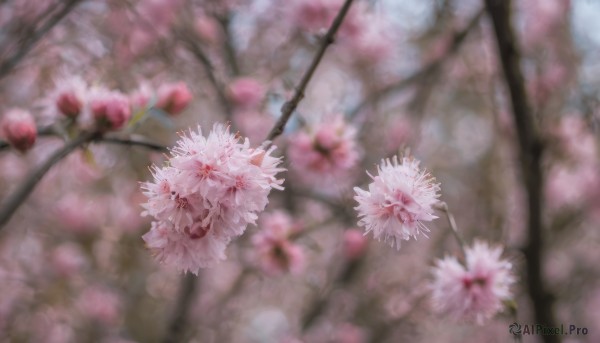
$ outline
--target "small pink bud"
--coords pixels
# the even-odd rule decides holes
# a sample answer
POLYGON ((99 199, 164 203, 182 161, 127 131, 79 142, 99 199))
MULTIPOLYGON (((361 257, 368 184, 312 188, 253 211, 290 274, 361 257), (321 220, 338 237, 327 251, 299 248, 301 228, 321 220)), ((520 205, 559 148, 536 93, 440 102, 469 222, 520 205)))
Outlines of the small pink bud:
POLYGON ((263 99, 265 91, 263 85, 255 79, 251 78, 238 78, 230 84, 229 89, 229 95, 232 101, 237 105, 244 108, 255 107, 259 105, 263 99))
POLYGON ((161 86, 158 91, 158 99, 156 107, 171 115, 176 115, 180 113, 188 106, 192 99, 192 95, 186 84, 182 82, 171 84, 166 84, 161 86))
POLYGON ((59 94, 59 95, 56 101, 56 105, 59 111, 64 115, 68 117, 74 118, 78 116, 82 110, 83 104, 81 100, 77 96, 74 92, 63 92, 59 94))
POLYGON ((366 238, 360 230, 355 229, 351 229, 344 232, 344 254, 347 259, 353 260, 361 257, 365 252, 368 246, 368 242, 366 238))
POLYGON ((219 25, 216 20, 210 17, 206 16, 201 16, 197 18, 195 24, 195 28, 197 33, 202 41, 212 44, 216 44, 220 38, 221 34, 219 27, 219 25))
POLYGON ((91 109, 94 117, 99 126, 100 129, 112 130, 116 130, 122 127, 131 117, 131 111, 129 101, 126 97, 119 93, 113 92, 105 95, 97 99, 92 100, 91 105, 91 109))
POLYGON ((2 133, 7 141, 15 148, 23 152, 29 149, 34 145, 37 135, 37 130, 34 119, 30 113, 21 109, 10 109, 4 116, 0 126, 2 133))

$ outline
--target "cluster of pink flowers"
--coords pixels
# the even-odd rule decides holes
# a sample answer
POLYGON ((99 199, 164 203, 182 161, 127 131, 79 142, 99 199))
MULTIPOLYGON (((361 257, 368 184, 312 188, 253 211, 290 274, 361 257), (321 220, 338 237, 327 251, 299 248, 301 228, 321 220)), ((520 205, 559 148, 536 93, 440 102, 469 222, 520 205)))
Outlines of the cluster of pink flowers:
POLYGON ((270 275, 279 275, 288 271, 294 274, 298 274, 304 269, 305 263, 305 256, 302 248, 291 240, 292 236, 302 230, 298 224, 293 223, 292 218, 285 213, 280 211, 270 214, 266 214, 261 217, 260 230, 253 238, 253 243, 256 249, 261 269, 266 273, 270 275))
POLYGON ((0 124, 0 130, 2 133, 3 138, 15 148, 23 152, 29 150, 35 143, 37 135, 37 130, 35 121, 30 113, 21 109, 11 109, 5 113, 0 124))
POLYGON ((357 210, 360 218, 358 225, 365 227, 367 233, 372 231, 374 238, 388 242, 399 249, 402 240, 408 240, 412 237, 416 238, 421 233, 429 231, 422 222, 435 219, 432 206, 438 202, 440 186, 429 173, 419 168, 420 162, 411 157, 403 157, 401 163, 398 163, 398 159, 395 155, 392 163, 389 159, 383 160, 378 169, 378 176, 368 175, 374 180, 369 185, 368 191, 355 187, 356 195, 354 199, 358 202, 357 210))
POLYGON ((491 247, 483 242, 475 242, 473 246, 465 248, 466 262, 466 268, 453 257, 447 257, 442 260, 438 260, 433 270, 434 280, 430 286, 432 290, 432 305, 437 311, 459 319, 474 321, 481 324, 503 309, 502 300, 508 300, 511 296, 510 286, 515 280, 511 270, 512 266, 510 262, 501 259, 502 247, 491 247))
POLYGON ((231 239, 242 234, 248 224, 256 222, 258 212, 263 211, 268 202, 268 194, 272 188, 281 189, 282 179, 277 179, 276 174, 284 169, 277 167, 281 159, 271 156, 274 146, 266 151, 260 148, 250 148, 247 138, 240 144, 240 136, 229 133, 229 128, 216 124, 207 137, 203 136, 199 128, 197 133, 190 130, 189 136, 182 136, 165 166, 153 168, 154 181, 143 183, 142 188, 149 201, 142 206, 147 210, 143 213, 155 218, 152 228, 143 238, 148 246, 156 255, 158 260, 183 271, 198 272, 200 268, 207 267, 225 258, 224 250, 231 239))
POLYGON ((291 137, 288 151, 290 160, 290 164, 294 171, 302 181, 308 184, 321 186, 332 185, 332 180, 337 182, 347 178, 352 168, 356 166, 360 158, 360 154, 356 140, 356 131, 354 127, 345 123, 341 115, 336 115, 328 120, 318 124, 307 132, 303 130, 291 137))

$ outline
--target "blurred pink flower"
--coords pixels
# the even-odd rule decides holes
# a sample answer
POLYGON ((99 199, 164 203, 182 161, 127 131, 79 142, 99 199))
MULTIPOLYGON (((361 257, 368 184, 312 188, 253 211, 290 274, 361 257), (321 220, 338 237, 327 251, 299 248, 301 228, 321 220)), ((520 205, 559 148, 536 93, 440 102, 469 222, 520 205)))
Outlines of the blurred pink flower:
POLYGON ((397 156, 394 156, 392 163, 389 159, 383 160, 378 169, 378 176, 369 175, 373 180, 368 191, 355 187, 356 195, 354 199, 358 202, 357 210, 360 218, 358 225, 365 227, 366 232, 373 232, 374 238, 388 242, 399 249, 401 240, 409 240, 411 236, 415 238, 421 233, 429 231, 422 222, 435 219, 432 206, 438 201, 440 186, 430 174, 423 170, 418 169, 420 162, 411 157, 404 157, 399 165, 397 156))
POLYGON ((158 92, 158 99, 156 105, 156 107, 171 115, 176 115, 180 113, 188 106, 192 99, 192 95, 187 85, 183 82, 177 82, 179 83, 164 84, 159 87, 158 92))
POLYGON ((250 108, 257 107, 262 101, 265 95, 265 91, 264 86, 254 78, 246 77, 235 79, 229 86, 229 96, 236 105, 243 108, 250 108))
POLYGON ((336 328, 335 338, 334 343, 360 343, 367 342, 367 337, 365 331, 359 327, 349 323, 345 323, 340 325, 336 328))
POLYGON ((201 40, 207 43, 212 44, 216 44, 219 40, 221 36, 221 32, 218 21, 211 17, 204 15, 200 15, 196 17, 195 25, 195 29, 197 33, 201 40))
POLYGON ((368 242, 365 236, 361 230, 355 229, 349 229, 344 232, 343 243, 343 248, 344 254, 347 259, 352 260, 362 257, 366 251, 368 246, 368 242))
POLYGON ((447 257, 442 260, 438 260, 433 271, 434 279, 431 285, 432 293, 432 303, 435 310, 457 319, 475 320, 480 325, 504 308, 502 301, 511 298, 510 286, 515 280, 511 272, 512 266, 508 261, 501 259, 502 247, 490 247, 487 243, 476 241, 472 247, 465 248, 466 262, 466 268, 453 257, 447 257))
POLYGON ((72 276, 79 272, 86 264, 87 260, 83 252, 79 246, 73 243, 64 243, 53 249, 51 256, 51 264, 55 271, 59 274, 67 277, 72 276))
POLYGON ((338 9, 341 8, 342 2, 339 0, 296 0, 292 8, 293 22, 302 29, 310 31, 316 31, 327 28, 334 19, 338 9))
POLYGON ((106 214, 106 203, 100 199, 87 198, 80 194, 70 192, 65 195, 56 202, 54 210, 54 215, 64 229, 77 234, 88 234, 97 231, 100 226, 105 222, 106 214))
POLYGON ((102 90, 93 94, 90 100, 90 109, 98 129, 103 130, 117 130, 124 126, 131 116, 131 110, 129 100, 125 95, 117 91, 106 91, 102 90))
POLYGON ((302 131, 290 137, 288 152, 291 165, 295 174, 299 176, 304 183, 325 187, 339 185, 340 181, 348 177, 351 170, 358 162, 360 155, 356 141, 356 131, 354 127, 345 123, 341 115, 337 115, 311 129, 311 133, 302 131))
POLYGON ((262 216, 259 230, 254 236, 252 240, 257 252, 261 269, 266 273, 270 275, 279 275, 289 271, 294 274, 298 274, 303 271, 305 264, 305 255, 303 249, 290 240, 292 235, 300 230, 299 226, 293 222, 291 217, 283 212, 279 211, 271 214, 266 214, 262 216))
POLYGON ((77 300, 77 308, 86 316, 105 325, 115 325, 119 320, 122 308, 122 302, 119 296, 113 291, 103 287, 95 286, 89 286, 82 291, 77 300))
POLYGON ((23 152, 29 150, 35 143, 37 135, 37 131, 36 124, 32 115, 24 110, 15 108, 7 111, 4 115, 0 124, 0 128, 3 136, 13 147, 23 152))
POLYGON ((271 157, 274 147, 266 151, 260 148, 251 149, 247 139, 241 144, 239 136, 231 134, 228 129, 221 125, 216 125, 206 138, 199 129, 197 133, 190 130, 188 137, 183 135, 173 150, 167 166, 153 169, 154 182, 143 183, 142 188, 149 201, 142 205, 146 210, 142 215, 149 215, 159 221, 152 226, 151 233, 144 236, 149 247, 162 256, 161 260, 173 265, 181 270, 197 273, 199 269, 210 265, 222 258, 222 250, 214 247, 224 247, 231 238, 241 235, 245 230, 247 225, 256 221, 258 212, 263 211, 268 202, 268 195, 272 188, 281 189, 282 180, 276 179, 275 175, 284 169, 277 167, 280 162, 279 158, 271 157), (199 255, 214 252, 214 258, 199 258, 179 264, 170 262, 183 260, 179 257, 168 258, 169 253, 175 251, 173 245, 187 251, 191 249, 209 250, 192 252, 199 255), (206 239, 216 243, 205 243, 206 239))
POLYGON ((353 36, 349 37, 346 41, 351 55, 359 62, 363 62, 369 65, 379 62, 391 56, 393 44, 393 42, 388 34, 389 31, 384 28, 382 24, 382 18, 378 18, 374 16, 370 16, 368 20, 369 24, 362 25, 353 36))

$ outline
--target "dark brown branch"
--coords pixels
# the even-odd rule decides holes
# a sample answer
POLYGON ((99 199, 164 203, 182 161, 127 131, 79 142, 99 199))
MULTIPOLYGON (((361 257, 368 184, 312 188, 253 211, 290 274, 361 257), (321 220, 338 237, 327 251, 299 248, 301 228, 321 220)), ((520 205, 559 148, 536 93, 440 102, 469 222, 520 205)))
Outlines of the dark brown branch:
POLYGON ((303 76, 300 82, 296 87, 293 97, 284 104, 282 108, 282 114, 275 125, 269 133, 266 139, 268 141, 272 141, 277 137, 282 134, 286 124, 302 99, 308 84, 322 59, 327 48, 334 42, 334 38, 346 15, 351 5, 353 0, 346 0, 331 26, 322 40, 320 46, 309 67, 303 76))
POLYGON ((77 148, 94 139, 97 134, 95 133, 82 133, 80 136, 68 142, 60 149, 55 152, 40 166, 28 175, 26 179, 17 188, 5 201, 0 210, 0 231, 10 219, 20 205, 24 202, 40 180, 51 168, 53 166, 77 148))
MULTIPOLYGON (((529 295, 532 301, 536 323, 552 327, 557 325, 553 314, 551 294, 546 289, 542 274, 543 249, 544 245, 544 234, 542 218, 543 199, 542 195, 543 185, 543 174, 541 164, 543 149, 542 143, 534 125, 534 119, 528 103, 523 74, 521 70, 518 46, 511 24, 511 2, 507 0, 486 0, 487 11, 494 27, 498 49, 505 79, 511 99, 512 107, 518 138, 522 175, 527 195, 528 211, 528 241, 525 247, 526 264, 529 295)), ((560 336, 542 336, 546 343, 561 342, 560 336)))
POLYGON ((447 53, 443 56, 431 62, 415 73, 397 82, 395 82, 373 93, 363 101, 349 113, 350 117, 353 117, 373 103, 379 102, 387 97, 403 90, 420 80, 424 79, 436 73, 441 67, 444 61, 457 52, 460 47, 468 35, 477 24, 485 10, 482 8, 469 22, 466 27, 454 34, 447 53))
POLYGON ((65 3, 62 8, 45 22, 39 28, 23 39, 15 52, 7 58, 0 62, 0 79, 6 76, 22 59, 35 45, 39 40, 74 9, 78 3, 83 0, 67 0, 61 2, 65 3))
POLYGON ((221 16, 216 16, 216 20, 218 21, 225 36, 225 38, 223 41, 223 48, 225 55, 226 61, 228 65, 233 76, 239 76, 241 73, 239 65, 237 59, 235 50, 233 44, 230 25, 230 20, 229 13, 221 16))
POLYGON ((196 285, 198 277, 190 273, 188 273, 181 278, 181 286, 174 311, 170 319, 167 331, 162 341, 164 343, 176 343, 184 341, 184 336, 187 319, 196 291, 196 285))
POLYGON ((100 137, 96 139, 95 138, 95 142, 101 142, 129 146, 133 146, 142 147, 147 149, 156 151, 161 152, 168 152, 168 148, 162 145, 150 142, 144 141, 134 140, 118 138, 104 137, 100 137))
MULTIPOLYGON (((168 152, 168 148, 166 146, 151 142, 138 140, 121 138, 111 137, 98 136, 94 138, 94 142, 99 143, 105 143, 121 145, 142 147, 147 149, 156 151, 161 152, 168 152)), ((55 132, 48 129, 44 131, 38 131, 38 136, 58 136, 55 132)), ((10 147, 9 143, 0 140, 0 150, 6 149, 10 147)))

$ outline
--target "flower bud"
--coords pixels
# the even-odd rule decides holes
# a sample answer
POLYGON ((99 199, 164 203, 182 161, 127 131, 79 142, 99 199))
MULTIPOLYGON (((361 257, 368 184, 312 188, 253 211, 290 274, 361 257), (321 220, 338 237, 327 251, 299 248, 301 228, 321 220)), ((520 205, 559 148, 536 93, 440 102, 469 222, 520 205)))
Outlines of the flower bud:
POLYGON ((0 128, 5 139, 15 148, 23 152, 31 148, 35 142, 37 135, 37 130, 35 122, 31 114, 25 110, 17 109, 10 109, 4 116, 0 128))
POLYGON ((110 92, 99 97, 91 101, 91 110, 94 118, 98 126, 101 130, 116 130, 121 128, 131 117, 131 111, 129 101, 126 97, 119 93, 115 92, 110 92))
POLYGON ((188 106, 192 99, 192 95, 186 84, 182 82, 171 84, 166 84, 161 86, 158 91, 158 99, 156 107, 171 115, 176 115, 180 113, 188 106))
POLYGON ((83 103, 74 92, 70 92, 66 91, 68 92, 63 92, 59 94, 56 100, 56 106, 60 113, 68 117, 73 118, 77 117, 80 114, 83 107, 83 103))

